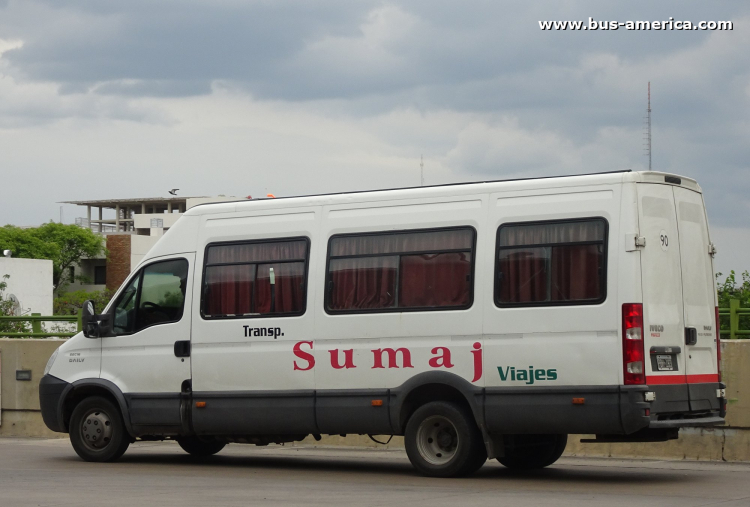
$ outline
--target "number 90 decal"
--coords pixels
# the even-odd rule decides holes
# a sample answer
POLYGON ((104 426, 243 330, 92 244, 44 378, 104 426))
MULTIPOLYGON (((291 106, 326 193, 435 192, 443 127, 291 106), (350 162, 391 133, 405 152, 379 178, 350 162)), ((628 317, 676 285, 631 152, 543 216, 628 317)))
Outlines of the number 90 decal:
POLYGON ((665 230, 661 230, 659 234, 659 244, 661 248, 663 251, 667 251, 669 246, 669 238, 665 230))

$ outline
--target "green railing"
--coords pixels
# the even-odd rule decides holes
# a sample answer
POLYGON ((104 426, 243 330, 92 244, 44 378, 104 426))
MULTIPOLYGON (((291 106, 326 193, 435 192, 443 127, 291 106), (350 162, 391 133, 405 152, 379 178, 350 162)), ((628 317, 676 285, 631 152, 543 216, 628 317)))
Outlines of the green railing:
POLYGON ((81 312, 80 309, 77 316, 43 316, 37 313, 25 316, 0 316, 0 323, 5 322, 29 322, 32 328, 32 332, 6 332, 0 331, 0 338, 4 337, 15 338, 42 338, 57 337, 66 338, 71 337, 80 332, 82 328, 81 312), (76 322, 76 332, 42 332, 42 322, 76 322))
POLYGON ((750 316, 750 308, 740 308, 740 301, 736 299, 730 299, 730 304, 729 308, 719 308, 719 318, 725 317, 729 317, 729 330, 720 329, 721 336, 729 335, 730 339, 742 338, 750 336, 750 329, 740 329, 740 316, 750 316))
MULTIPOLYGON (((0 337, 23 338, 71 337, 82 329, 81 313, 80 310, 77 316, 43 316, 35 313, 28 316, 0 316, 0 323, 12 321, 21 321, 30 322, 32 327, 32 333, 22 332, 4 332, 0 331, 0 337), (41 322, 76 322, 76 332, 42 332, 41 322)), ((729 308, 719 308, 719 315, 720 319, 729 317, 729 329, 720 329, 721 336, 727 336, 731 339, 742 338, 750 336, 750 329, 740 329, 740 316, 750 316, 750 308, 741 308, 739 300, 731 299, 729 308)))

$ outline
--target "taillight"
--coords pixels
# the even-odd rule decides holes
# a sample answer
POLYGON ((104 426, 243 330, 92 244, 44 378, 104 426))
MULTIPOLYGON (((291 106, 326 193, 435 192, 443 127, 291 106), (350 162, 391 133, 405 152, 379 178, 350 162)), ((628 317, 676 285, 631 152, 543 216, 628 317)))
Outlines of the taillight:
POLYGON ((624 385, 645 384, 645 365, 643 337, 643 311, 642 304, 636 303, 623 304, 622 310, 623 338, 623 353, 624 385))
POLYGON ((716 335, 717 359, 717 363, 718 381, 721 382, 722 380, 721 355, 720 327, 719 307, 715 307, 715 313, 716 321, 715 319, 716 335))

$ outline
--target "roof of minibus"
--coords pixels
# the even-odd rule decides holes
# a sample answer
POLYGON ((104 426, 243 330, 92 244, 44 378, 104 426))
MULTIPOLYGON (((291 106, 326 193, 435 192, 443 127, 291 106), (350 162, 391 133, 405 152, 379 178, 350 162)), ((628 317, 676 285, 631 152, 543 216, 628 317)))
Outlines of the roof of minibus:
POLYGON ((630 170, 574 175, 455 183, 417 187, 393 188, 322 194, 254 199, 199 204, 187 210, 185 215, 201 215, 245 210, 260 205, 265 208, 298 207, 340 204, 355 202, 381 201, 425 197, 436 197, 452 195, 464 195, 489 192, 585 186, 631 182, 646 182, 682 185, 700 192, 701 190, 696 181, 687 177, 652 171, 635 172, 630 170), (671 181, 664 178, 672 178, 678 181, 671 181))

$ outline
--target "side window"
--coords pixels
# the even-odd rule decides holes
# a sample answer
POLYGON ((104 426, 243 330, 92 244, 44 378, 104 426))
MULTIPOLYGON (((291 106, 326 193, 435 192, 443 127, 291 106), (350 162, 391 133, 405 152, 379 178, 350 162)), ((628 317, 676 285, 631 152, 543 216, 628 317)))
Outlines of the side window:
POLYGON ((141 273, 132 279, 127 287, 120 295, 114 310, 114 324, 113 328, 115 333, 119 335, 133 333, 135 329, 135 312, 138 288, 140 284, 141 273))
POLYGON ((326 312, 333 313, 372 312, 443 309, 458 309, 470 307, 472 300, 472 282, 475 236, 474 228, 468 227, 422 231, 407 231, 392 233, 333 236, 329 243, 326 300, 326 312))
POLYGON ((524 306, 547 305, 592 304, 604 301, 606 294, 606 247, 607 223, 603 218, 530 223, 506 224, 498 228, 497 239, 495 301, 498 306, 524 306))
POLYGON ((201 308, 204 319, 263 316, 283 316, 300 315, 305 312, 306 296, 306 282, 308 251, 308 241, 305 237, 295 239, 211 245, 207 246, 201 308))
POLYGON ((159 262, 146 266, 129 284, 119 297, 114 309, 114 330, 117 335, 130 334, 154 325, 178 321, 182 318, 187 280, 188 262, 183 259, 159 262))

